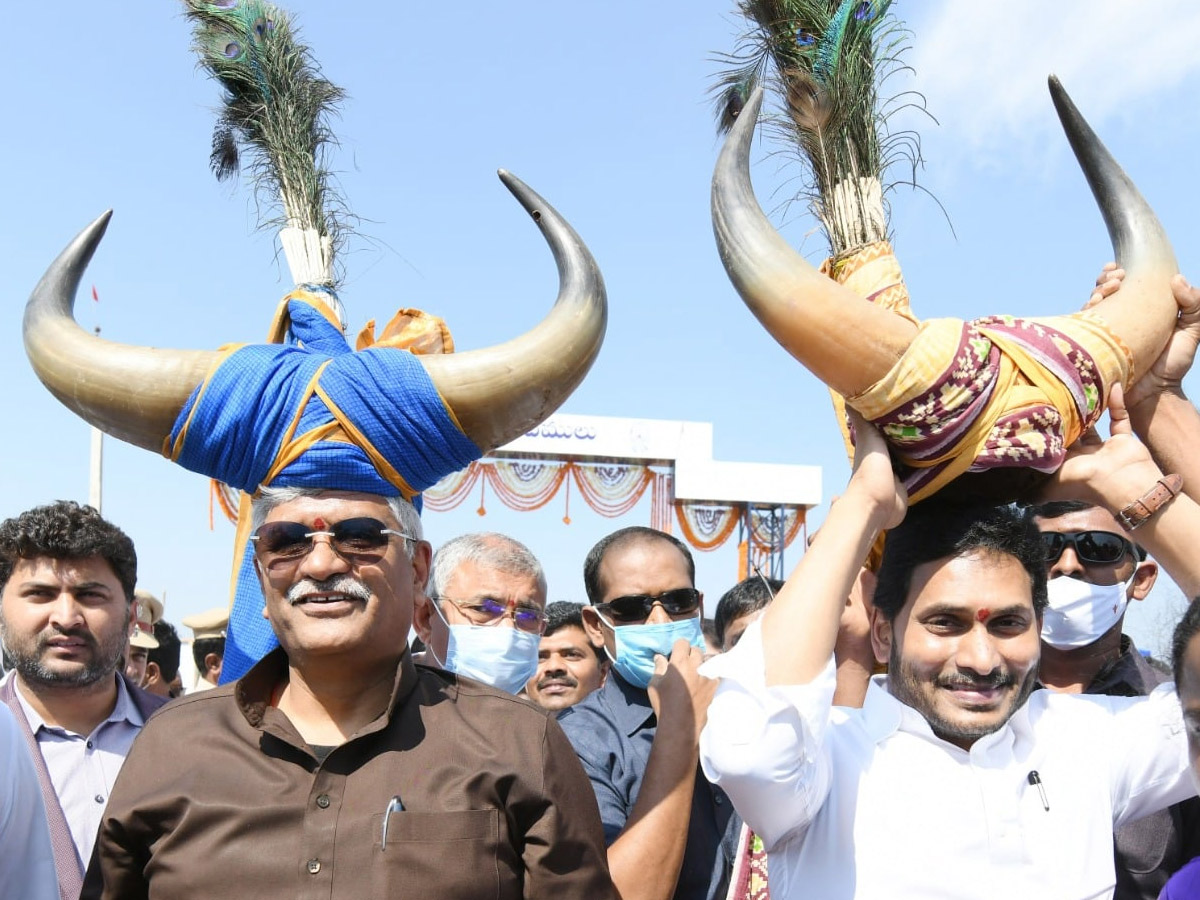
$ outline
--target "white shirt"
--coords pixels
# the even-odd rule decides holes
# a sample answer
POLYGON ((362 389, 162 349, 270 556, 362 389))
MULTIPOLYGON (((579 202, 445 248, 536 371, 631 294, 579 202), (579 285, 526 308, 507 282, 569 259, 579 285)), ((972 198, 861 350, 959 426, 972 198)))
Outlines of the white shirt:
POLYGON ((8 707, 0 703, 0 897, 24 900, 58 900, 59 892, 46 815, 39 783, 28 749, 8 707))
POLYGON ((107 801, 130 746, 144 724, 144 720, 128 693, 123 679, 117 678, 117 699, 110 715, 86 736, 47 724, 25 698, 19 680, 16 686, 16 695, 31 730, 34 734, 84 869, 88 865, 107 801))
POLYGON ((922 716, 887 693, 885 676, 872 679, 862 710, 831 707, 836 675, 832 659, 820 676, 808 685, 766 687, 760 623, 755 622, 732 651, 705 664, 700 673, 721 679, 700 742, 701 763, 708 778, 726 791, 749 826, 763 838, 770 855, 769 882, 773 900, 805 897, 835 900, 886 898, 1019 900, 1111 897, 1115 882, 1112 835, 1113 828, 1193 795, 1180 707, 1171 684, 1161 686, 1148 698, 1066 695, 1038 690, 1001 730, 977 740, 967 752, 935 736, 922 716), (1030 772, 1037 772, 1046 798, 1029 781, 1030 772))

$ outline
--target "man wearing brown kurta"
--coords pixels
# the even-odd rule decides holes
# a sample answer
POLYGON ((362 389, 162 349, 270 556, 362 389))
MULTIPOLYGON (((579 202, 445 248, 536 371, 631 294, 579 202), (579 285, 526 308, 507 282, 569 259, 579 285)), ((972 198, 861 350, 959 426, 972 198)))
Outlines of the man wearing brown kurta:
POLYGON ((337 491, 292 491, 277 498, 268 488, 255 511, 255 557, 266 600, 266 613, 281 645, 236 683, 184 698, 150 721, 127 761, 105 814, 82 897, 112 899, 205 897, 369 898, 405 895, 442 898, 613 898, 597 807, 589 782, 554 718, 524 701, 464 678, 414 665, 406 647, 414 599, 427 578, 431 551, 409 504, 371 494, 337 491))

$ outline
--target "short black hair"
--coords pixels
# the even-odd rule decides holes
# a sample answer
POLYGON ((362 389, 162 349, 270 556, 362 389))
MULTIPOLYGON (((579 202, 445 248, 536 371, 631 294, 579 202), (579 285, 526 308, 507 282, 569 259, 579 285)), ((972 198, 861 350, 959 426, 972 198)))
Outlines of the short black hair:
POLYGON ((723 647, 726 632, 730 624, 736 619, 765 608, 784 585, 783 581, 776 579, 767 579, 763 576, 755 575, 740 582, 728 590, 719 600, 714 616, 717 644, 723 647))
POLYGON ((563 628, 570 627, 584 628, 581 612, 582 607, 578 604, 568 601, 557 601, 546 605, 545 612, 547 621, 543 636, 548 636, 563 628))
POLYGON ((197 672, 202 678, 206 671, 205 658, 209 653, 214 653, 223 658, 225 649, 225 637, 207 637, 192 640, 192 654, 197 672))
POLYGON ((1013 505, 993 506, 927 500, 909 509, 903 523, 887 533, 873 604, 888 621, 894 621, 907 601, 914 571, 918 566, 938 560, 961 557, 976 551, 1009 555, 1017 559, 1030 577, 1032 584, 1032 600, 1035 611, 1040 615, 1047 603, 1046 568, 1041 538, 1031 516, 1026 516, 1013 505))
POLYGON ((632 526, 616 531, 600 540, 588 553, 584 565, 584 586, 589 602, 594 605, 602 601, 603 587, 600 583, 599 570, 608 553, 638 543, 659 541, 669 544, 679 551, 686 561, 691 586, 695 587, 695 567, 693 558, 687 546, 670 534, 643 526, 632 526))
POLYGON ((1190 642, 1200 631, 1200 597, 1196 597, 1189 605, 1183 616, 1174 629, 1171 647, 1171 655, 1172 671, 1177 693, 1182 679, 1184 660, 1190 642))
MULTIPOLYGON (((587 635, 582 618, 582 608, 579 604, 568 601, 557 601, 547 605, 545 610, 547 618, 547 623, 542 637, 549 636, 564 628, 575 627, 587 635)), ((603 648, 592 645, 589 639, 589 644, 599 660, 603 662, 606 658, 603 648)))
MULTIPOLYGON (((1051 501, 1025 507, 1024 515, 1031 520, 1035 518, 1052 519, 1077 512, 1083 512, 1098 507, 1094 504, 1078 500, 1064 500, 1060 501, 1051 501)), ((1148 555, 1146 549, 1130 539, 1130 543, 1133 547, 1137 562, 1145 561, 1148 555)), ((1128 539, 1128 535, 1122 534, 1122 536, 1128 539)))
POLYGON ((163 619, 153 623, 153 633, 158 642, 158 647, 149 649, 146 661, 157 663, 164 682, 170 683, 178 675, 180 664, 181 642, 175 628, 163 619))
POLYGON ((120 529, 103 518, 93 507, 70 501, 56 501, 55 503, 33 508, 0 523, 0 591, 6 585, 18 561, 45 557, 58 560, 101 557, 108 563, 125 593, 127 602, 132 603, 137 579, 137 558, 132 540, 120 529))

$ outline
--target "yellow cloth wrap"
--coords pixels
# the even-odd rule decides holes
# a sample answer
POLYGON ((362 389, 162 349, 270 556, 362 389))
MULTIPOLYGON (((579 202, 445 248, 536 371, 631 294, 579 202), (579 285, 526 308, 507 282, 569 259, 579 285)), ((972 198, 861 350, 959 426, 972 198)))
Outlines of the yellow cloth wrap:
MULTIPOLYGON (((834 258, 827 258, 820 267, 821 272, 864 298, 917 324, 910 307, 910 299, 898 260, 888 242, 875 242, 863 246, 847 254, 834 258)), ((853 461, 854 447, 845 410, 845 399, 837 392, 830 389, 831 402, 841 431, 848 460, 853 461)))
MULTIPOLYGON (((999 315, 966 323, 960 319, 935 319, 920 324, 916 339, 888 373, 868 389, 846 401, 882 430, 908 472, 905 478, 912 503, 927 498, 964 472, 1019 465, 1050 473, 1058 468, 1066 449, 1100 418, 1114 382, 1131 383, 1133 356, 1098 314, 1084 312, 1064 316, 1024 319, 999 315)), ((898 265, 885 243, 862 248, 849 259, 822 267, 856 292, 912 320, 898 265)), ((848 451, 852 453, 842 399, 834 395, 848 451)))

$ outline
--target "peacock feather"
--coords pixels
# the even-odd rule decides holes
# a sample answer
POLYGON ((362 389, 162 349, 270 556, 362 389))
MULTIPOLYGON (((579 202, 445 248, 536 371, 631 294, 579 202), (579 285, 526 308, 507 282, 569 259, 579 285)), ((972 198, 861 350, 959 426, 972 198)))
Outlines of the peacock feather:
POLYGON ((302 43, 288 13, 262 0, 184 0, 185 14, 193 26, 193 46, 203 69, 219 82, 225 92, 214 130, 210 163, 218 179, 225 180, 244 168, 252 178, 262 207, 277 212, 260 220, 261 227, 278 227, 296 281, 336 286, 334 257, 345 235, 346 208, 333 184, 326 153, 336 140, 329 123, 345 93, 323 77, 310 49, 302 43), (293 258, 307 255, 315 258, 297 263, 293 258))
POLYGON ((880 100, 880 86, 904 65, 899 61, 911 33, 890 13, 891 0, 738 0, 737 9, 749 26, 733 53, 720 56, 728 66, 714 87, 719 132, 727 132, 753 88, 761 83, 777 97, 779 113, 767 120, 776 138, 799 155, 807 176, 801 196, 807 197, 825 232, 834 257, 888 237, 886 197, 893 186, 883 181, 890 166, 903 160, 911 165, 911 182, 921 161, 919 137, 913 131, 889 131, 888 120, 900 108, 915 107, 924 112, 923 97, 909 93, 880 100))

